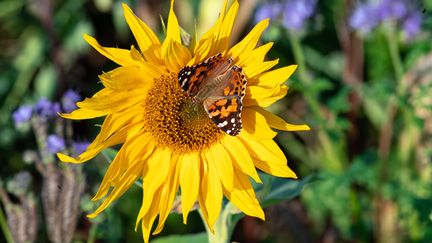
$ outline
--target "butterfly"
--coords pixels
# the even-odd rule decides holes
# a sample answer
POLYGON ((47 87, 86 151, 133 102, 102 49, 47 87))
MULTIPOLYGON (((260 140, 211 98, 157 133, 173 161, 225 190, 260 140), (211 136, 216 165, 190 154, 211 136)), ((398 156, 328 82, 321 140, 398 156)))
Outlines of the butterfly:
POLYGON ((234 136, 239 134, 242 128, 241 112, 243 105, 243 99, 245 95, 247 80, 242 68, 234 64, 232 57, 225 58, 219 53, 193 66, 185 66, 178 74, 178 80, 181 87, 192 99, 193 102, 202 104, 206 112, 214 124, 229 135, 234 136))

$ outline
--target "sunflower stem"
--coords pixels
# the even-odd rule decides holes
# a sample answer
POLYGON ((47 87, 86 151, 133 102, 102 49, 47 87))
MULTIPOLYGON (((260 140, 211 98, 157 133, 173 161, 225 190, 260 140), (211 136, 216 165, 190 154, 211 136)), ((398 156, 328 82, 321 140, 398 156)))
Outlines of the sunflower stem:
POLYGON ((225 206, 217 220, 214 226, 214 233, 212 233, 206 223, 205 217, 202 213, 201 209, 198 210, 200 216, 203 221, 207 234, 209 243, 226 243, 230 242, 231 234, 235 223, 231 219, 231 215, 241 213, 232 203, 228 202, 225 206))

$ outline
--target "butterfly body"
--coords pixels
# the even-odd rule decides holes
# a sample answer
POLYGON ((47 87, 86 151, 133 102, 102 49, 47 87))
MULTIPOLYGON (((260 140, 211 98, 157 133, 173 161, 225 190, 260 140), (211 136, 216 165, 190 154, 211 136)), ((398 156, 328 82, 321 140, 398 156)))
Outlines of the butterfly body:
POLYGON ((193 66, 186 66, 179 72, 178 77, 179 83, 181 87, 186 93, 192 97, 192 102, 203 105, 206 112, 213 122, 226 133, 230 135, 235 136, 239 134, 242 128, 241 114, 242 106, 242 101, 245 94, 247 80, 241 68, 233 64, 232 58, 224 58, 220 53, 211 57, 204 61, 193 66))

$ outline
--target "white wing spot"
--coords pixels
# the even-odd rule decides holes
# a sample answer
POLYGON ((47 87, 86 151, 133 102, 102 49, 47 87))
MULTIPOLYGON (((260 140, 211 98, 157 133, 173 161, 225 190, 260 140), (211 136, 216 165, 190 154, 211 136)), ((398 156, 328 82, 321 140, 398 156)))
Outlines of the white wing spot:
POLYGON ((231 123, 235 123, 235 118, 232 118, 231 121, 231 123))
POLYGON ((229 124, 227 123, 229 122, 225 121, 223 122, 218 124, 217 126, 221 128, 222 127, 224 127, 229 124))

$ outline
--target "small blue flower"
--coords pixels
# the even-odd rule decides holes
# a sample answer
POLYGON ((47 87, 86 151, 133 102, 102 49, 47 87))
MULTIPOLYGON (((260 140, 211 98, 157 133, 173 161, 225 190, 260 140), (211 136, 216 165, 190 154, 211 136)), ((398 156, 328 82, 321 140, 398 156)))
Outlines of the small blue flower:
POLYGON ((47 147, 48 151, 54 154, 65 149, 65 143, 64 139, 57 135, 53 134, 52 134, 48 136, 47 141, 47 147))
POLYGON ((281 12, 281 4, 277 3, 265 3, 258 8, 255 14, 255 23, 256 23, 264 19, 269 18, 273 20, 277 19, 280 16, 281 12))
POLYGON ((56 117, 58 112, 60 112, 60 104, 56 102, 54 103, 50 101, 45 98, 42 98, 36 103, 35 108, 35 113, 43 117, 49 118, 56 117))
POLYGON ((18 126, 29 121, 31 119, 33 111, 33 107, 29 105, 21 105, 14 113, 13 111, 12 117, 16 126, 18 126))
POLYGON ((61 99, 61 103, 62 105, 63 111, 69 113, 76 109, 77 108, 76 103, 77 102, 82 99, 81 98, 80 95, 76 92, 72 90, 67 90, 69 91, 66 91, 61 99))
POLYGON ((77 154, 80 154, 84 152, 90 144, 89 142, 85 141, 79 141, 81 142, 75 141, 77 142, 73 142, 72 146, 74 150, 77 154))
POLYGON ((256 12, 255 17, 255 22, 259 22, 261 20, 266 18, 275 19, 282 18, 282 23, 285 28, 295 30, 300 30, 303 28, 306 21, 308 19, 314 14, 316 6, 317 0, 288 0, 281 3, 272 1, 264 4, 259 7, 256 12))
POLYGON ((311 17, 314 14, 316 5, 316 0, 287 0, 283 8, 283 24, 286 28, 294 30, 299 30, 303 28, 305 21, 311 17))
POLYGON ((355 9, 349 20, 349 24, 352 28, 362 32, 367 33, 380 24, 380 17, 378 13, 378 9, 374 6, 370 4, 361 4, 355 9))
POLYGON ((404 0, 381 0, 376 6, 380 19, 380 21, 384 21, 392 19, 393 20, 399 20, 405 16, 408 12, 409 8, 408 3, 404 0))
POLYGON ((421 31, 421 27, 422 17, 416 7, 417 7, 412 1, 406 0, 381 0, 373 1, 371 0, 366 3, 358 5, 354 10, 349 20, 350 27, 361 32, 367 33, 369 32, 379 25, 387 21, 392 21, 399 27, 401 27, 408 39, 413 37, 421 31))
POLYGON ((415 36, 419 34, 421 30, 422 17, 420 13, 413 12, 404 20, 403 25, 403 30, 405 35, 407 39, 411 39, 415 36))

